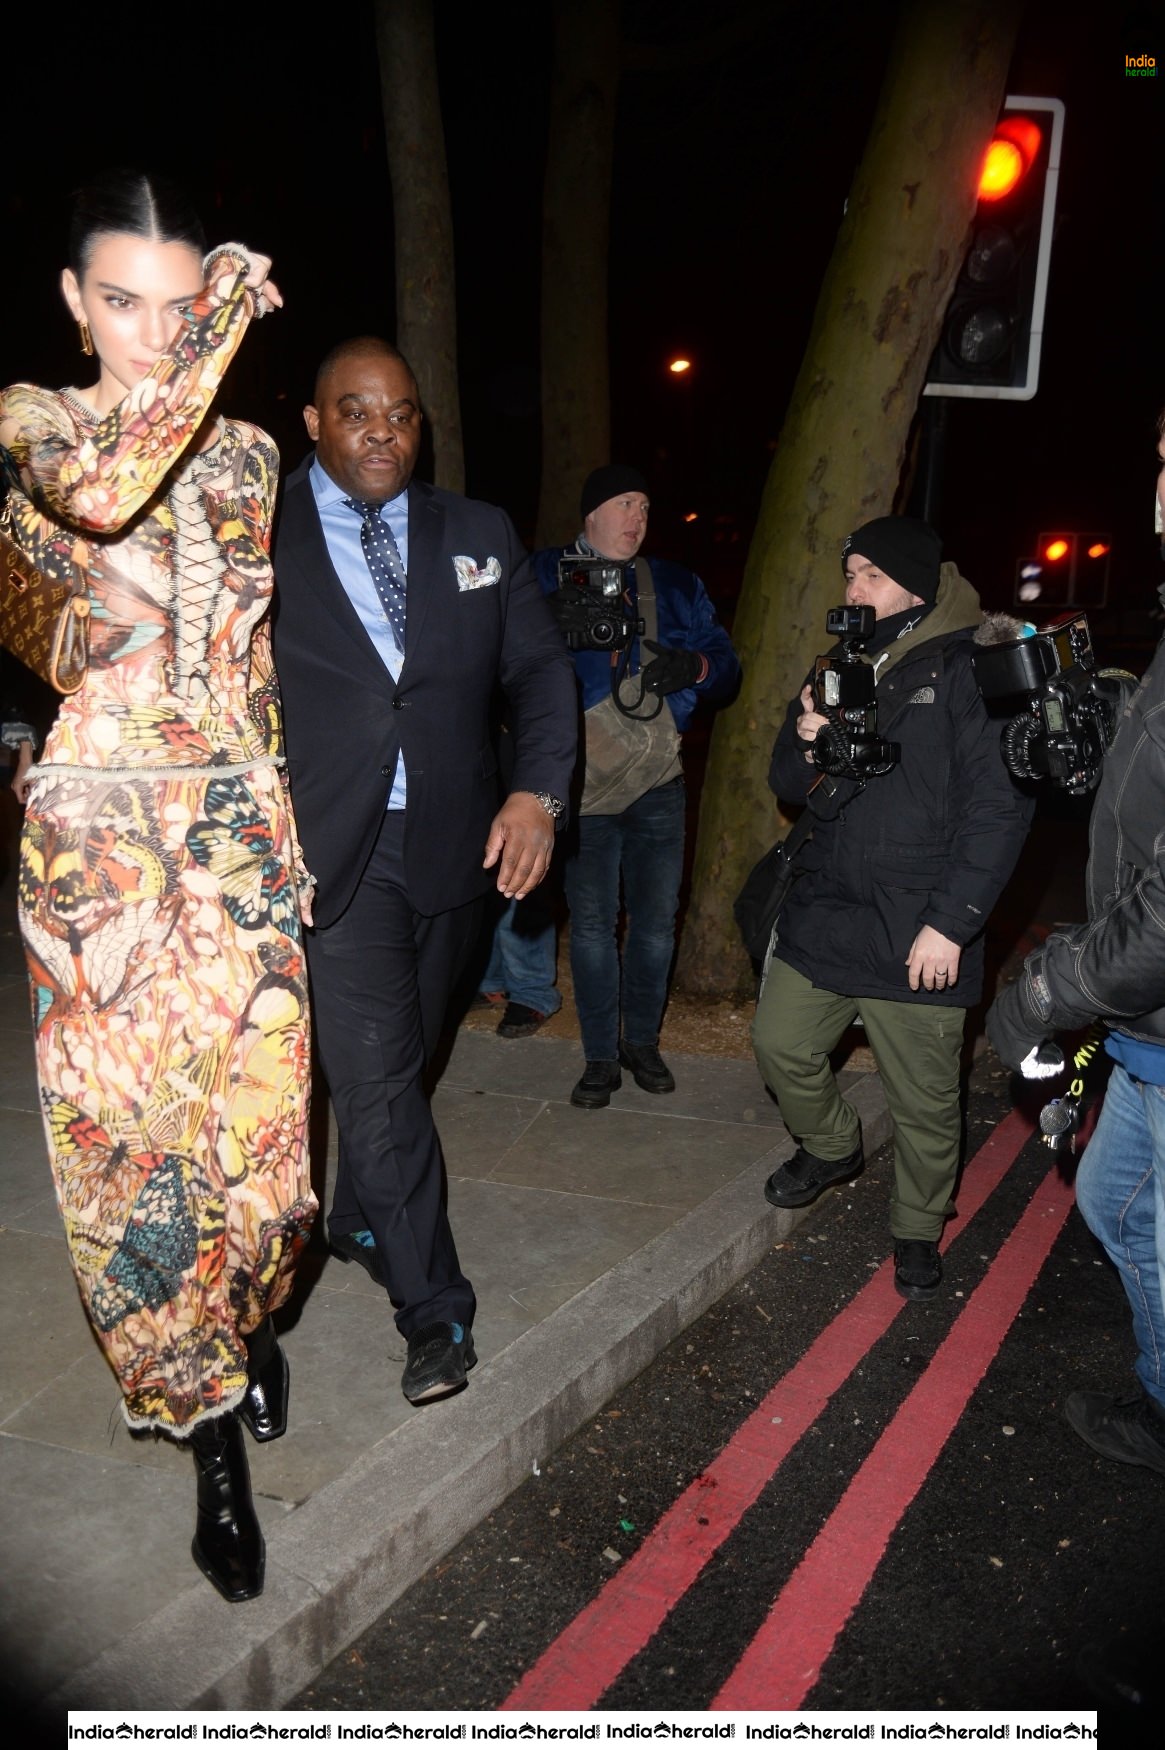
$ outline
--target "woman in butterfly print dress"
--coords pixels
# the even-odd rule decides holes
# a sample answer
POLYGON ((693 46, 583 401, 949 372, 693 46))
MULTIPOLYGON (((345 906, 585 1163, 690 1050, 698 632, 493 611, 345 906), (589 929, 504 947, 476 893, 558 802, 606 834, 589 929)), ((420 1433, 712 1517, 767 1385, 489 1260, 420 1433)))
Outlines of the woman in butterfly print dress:
POLYGON ((273 581, 267 552, 278 456, 256 427, 207 417, 213 395, 251 319, 280 303, 265 260, 231 244, 204 259, 200 232, 181 195, 155 179, 116 173, 79 196, 64 296, 101 368, 93 388, 55 392, 20 384, 0 395, 0 445, 18 542, 43 571, 81 566, 92 602, 90 670, 81 691, 65 699, 33 776, 22 844, 20 908, 33 994, 38 1066, 55 1185, 82 1300, 122 1390, 129 1425, 191 1439, 200 1493, 194 1560, 227 1598, 253 1597, 262 1588, 263 1544, 250 1496, 239 1414, 259 1439, 284 1431, 288 1372, 269 1320, 291 1289, 294 1263, 315 1218, 306 1150, 309 1037, 303 962, 293 826, 277 761, 277 710, 265 616, 273 581))

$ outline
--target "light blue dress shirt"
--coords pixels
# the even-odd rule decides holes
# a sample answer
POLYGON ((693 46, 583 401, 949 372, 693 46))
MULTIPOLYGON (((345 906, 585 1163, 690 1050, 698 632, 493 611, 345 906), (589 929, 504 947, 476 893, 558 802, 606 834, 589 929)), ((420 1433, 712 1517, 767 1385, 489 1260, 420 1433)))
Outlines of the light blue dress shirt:
MULTIPOLYGON (((330 478, 316 457, 311 464, 309 476, 328 552, 338 577, 376 649, 395 682, 399 680, 404 660, 371 576, 360 539, 362 515, 343 502, 349 495, 330 478)), ((380 507, 380 514, 393 534, 407 578, 408 560, 407 490, 380 507)), ((387 805, 389 810, 404 809, 406 798, 406 779, 403 754, 397 760, 387 805)))

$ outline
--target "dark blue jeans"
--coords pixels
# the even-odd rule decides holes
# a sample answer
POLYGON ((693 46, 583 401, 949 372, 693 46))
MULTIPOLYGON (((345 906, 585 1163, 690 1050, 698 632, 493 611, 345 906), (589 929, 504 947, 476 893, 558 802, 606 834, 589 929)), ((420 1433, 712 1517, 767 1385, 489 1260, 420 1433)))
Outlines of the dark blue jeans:
POLYGON ((1104 1247, 1119 1273, 1130 1306, 1138 1353, 1133 1371, 1157 1408, 1165 1414, 1165 1088, 1134 1081, 1119 1062, 1113 1067, 1097 1126, 1083 1156, 1076 1178, 1077 1203, 1085 1222, 1104 1247))
POLYGON ((681 777, 646 793, 620 814, 580 816, 578 850, 565 863, 564 880, 570 915, 570 952, 575 998, 587 1060, 615 1060, 620 1037, 633 1046, 657 1044, 675 944, 675 920, 683 860, 686 791, 681 777), (622 992, 617 934, 621 886, 627 921, 622 958, 622 992))

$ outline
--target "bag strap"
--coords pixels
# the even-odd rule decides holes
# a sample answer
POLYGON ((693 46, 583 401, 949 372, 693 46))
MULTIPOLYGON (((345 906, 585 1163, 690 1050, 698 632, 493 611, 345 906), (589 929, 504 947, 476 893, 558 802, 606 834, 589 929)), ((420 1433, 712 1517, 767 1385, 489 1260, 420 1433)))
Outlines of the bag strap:
POLYGON ((640 556, 636 556, 634 562, 636 578, 636 590, 638 603, 644 623, 644 639, 658 640, 658 621, 653 579, 648 562, 640 556))
MULTIPOLYGON (((806 801, 801 814, 781 843, 787 863, 795 856, 804 842, 810 837, 819 817, 806 801)), ((822 772, 811 788, 810 796, 820 790, 826 798, 831 800, 839 787, 829 774, 822 772)))

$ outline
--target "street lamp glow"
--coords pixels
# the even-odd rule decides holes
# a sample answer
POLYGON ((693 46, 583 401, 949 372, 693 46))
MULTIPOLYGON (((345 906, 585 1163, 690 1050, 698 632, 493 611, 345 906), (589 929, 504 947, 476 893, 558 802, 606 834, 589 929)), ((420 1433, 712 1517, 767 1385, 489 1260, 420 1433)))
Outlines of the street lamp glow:
POLYGON ((691 369, 691 361, 684 357, 676 357, 669 362, 668 367, 669 372, 676 375, 682 375, 691 369))

